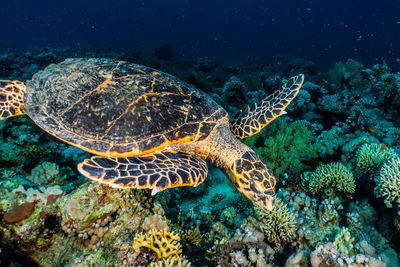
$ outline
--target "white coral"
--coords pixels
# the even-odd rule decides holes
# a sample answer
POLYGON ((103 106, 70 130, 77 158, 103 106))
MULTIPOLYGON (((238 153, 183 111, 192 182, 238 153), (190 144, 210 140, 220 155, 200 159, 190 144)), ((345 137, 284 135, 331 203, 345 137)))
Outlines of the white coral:
POLYGON ((396 200, 400 201, 400 157, 394 157, 387 162, 383 165, 380 171, 380 175, 375 179, 377 185, 375 189, 376 192, 379 197, 384 197, 391 202, 396 200))

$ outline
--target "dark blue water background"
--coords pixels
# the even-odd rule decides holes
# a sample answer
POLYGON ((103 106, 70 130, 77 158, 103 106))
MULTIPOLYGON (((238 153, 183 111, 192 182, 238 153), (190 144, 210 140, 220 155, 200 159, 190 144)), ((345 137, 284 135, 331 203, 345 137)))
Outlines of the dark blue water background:
POLYGON ((186 57, 214 55, 217 59, 235 61, 245 58, 271 56, 286 56, 301 57, 312 60, 323 66, 330 66, 337 61, 352 58, 369 65, 385 61, 393 68, 400 70, 400 0, 330 0, 308 1, 295 0, 285 1, 237 0, 199 0, 195 1, 183 0, 154 0, 150 1, 118 0, 111 1, 101 0, 73 0, 39 1, 23 0, 0 0, 0 42, 3 46, 19 49, 28 49, 44 47, 78 47, 87 46, 101 50, 131 49, 150 50, 160 44, 169 44, 177 57, 186 57))

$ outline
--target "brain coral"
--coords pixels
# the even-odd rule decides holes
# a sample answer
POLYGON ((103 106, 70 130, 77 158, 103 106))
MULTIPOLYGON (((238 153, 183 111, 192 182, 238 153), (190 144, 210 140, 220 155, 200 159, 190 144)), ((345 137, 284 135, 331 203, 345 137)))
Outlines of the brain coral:
POLYGON ((397 199, 398 202, 400 202, 400 157, 395 157, 384 163, 380 171, 380 175, 375 179, 377 185, 375 189, 378 196, 381 197, 385 197, 389 201, 394 201, 397 199))
POLYGON ((254 208, 258 217, 258 218, 262 223, 262 227, 264 231, 269 242, 274 243, 280 243, 278 244, 288 243, 294 240, 297 229, 297 225, 296 220, 294 215, 284 203, 277 197, 276 203, 274 209, 270 211, 264 208, 258 206, 254 208))
POLYGON ((352 173, 349 168, 342 163, 338 162, 334 163, 331 163, 319 166, 312 174, 302 176, 303 183, 309 191, 315 195, 321 194, 325 188, 330 187, 337 191, 345 194, 350 197, 354 193, 355 189, 355 181, 352 173))

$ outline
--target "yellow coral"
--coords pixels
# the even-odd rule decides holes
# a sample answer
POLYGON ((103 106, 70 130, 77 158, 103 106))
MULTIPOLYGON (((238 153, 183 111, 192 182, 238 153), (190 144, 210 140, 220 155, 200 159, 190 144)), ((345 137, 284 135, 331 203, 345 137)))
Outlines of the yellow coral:
POLYGON ((188 242, 192 244, 197 246, 202 241, 204 234, 201 234, 197 228, 193 230, 183 230, 179 231, 179 234, 181 238, 184 242, 188 242))
POLYGON ((228 242, 226 239, 221 239, 223 240, 216 240, 214 243, 213 247, 206 251, 207 253, 210 257, 207 257, 206 255, 206 259, 210 261, 214 261, 216 258, 215 253, 216 255, 216 253, 220 247, 228 242))
POLYGON ((182 256, 178 256, 175 258, 170 259, 166 259, 159 261, 150 263, 149 267, 189 267, 191 266, 191 263, 183 257, 182 256))
POLYGON ((289 243, 294 239, 297 228, 296 220, 294 215, 281 200, 277 198, 274 209, 271 211, 259 206, 254 207, 259 220, 262 222, 262 227, 264 231, 269 242, 282 244, 283 243, 289 243))
POLYGON ((138 253, 140 253, 140 247, 146 247, 152 250, 157 254, 158 258, 167 259, 176 258, 182 253, 181 246, 179 242, 180 238, 177 234, 173 232, 169 232, 165 230, 159 231, 155 231, 153 230, 145 234, 141 233, 137 234, 135 237, 133 245, 134 250, 138 253))

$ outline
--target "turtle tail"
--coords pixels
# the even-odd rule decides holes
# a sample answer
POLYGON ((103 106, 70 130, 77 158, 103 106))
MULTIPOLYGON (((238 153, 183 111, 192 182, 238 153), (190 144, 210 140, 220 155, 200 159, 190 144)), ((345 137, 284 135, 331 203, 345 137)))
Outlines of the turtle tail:
POLYGON ((0 120, 5 119, 9 117, 26 114, 25 110, 25 106, 23 102, 24 96, 26 89, 26 85, 20 81, 0 80, 0 120))

